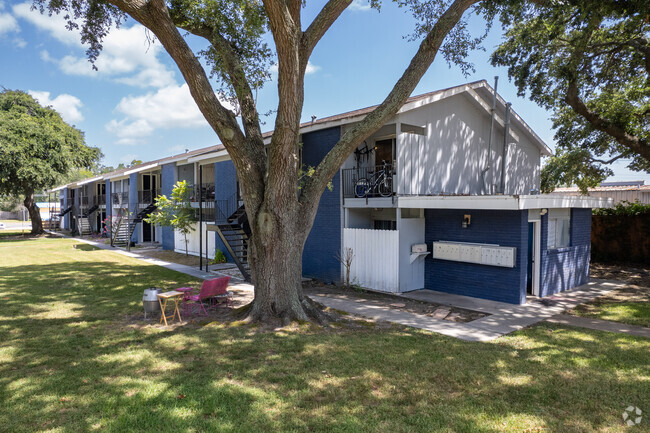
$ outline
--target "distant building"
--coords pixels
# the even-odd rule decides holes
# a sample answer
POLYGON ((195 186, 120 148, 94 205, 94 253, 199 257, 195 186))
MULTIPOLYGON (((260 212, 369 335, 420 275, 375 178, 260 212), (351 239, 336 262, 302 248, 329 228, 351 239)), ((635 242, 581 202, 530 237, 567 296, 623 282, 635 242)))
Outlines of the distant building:
MULTIPOLYGON (((594 197, 599 197, 612 198, 614 204, 624 201, 634 202, 637 200, 641 203, 650 204, 650 185, 645 185, 645 181, 641 180, 639 181, 617 182, 602 182, 600 186, 588 189, 588 195, 594 197)), ((581 194, 577 187, 570 187, 568 188, 558 188, 551 194, 563 196, 577 196, 581 194)))

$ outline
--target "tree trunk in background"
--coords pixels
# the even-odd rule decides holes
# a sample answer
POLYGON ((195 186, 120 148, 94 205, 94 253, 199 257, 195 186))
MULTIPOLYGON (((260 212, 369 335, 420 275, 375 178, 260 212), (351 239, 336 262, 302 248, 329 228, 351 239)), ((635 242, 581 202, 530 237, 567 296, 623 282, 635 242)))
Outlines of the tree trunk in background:
POLYGON ((25 193, 24 205, 28 212, 30 217, 32 227, 31 234, 42 234, 44 233, 42 221, 40 214, 40 211, 34 200, 34 194, 33 189, 25 193))

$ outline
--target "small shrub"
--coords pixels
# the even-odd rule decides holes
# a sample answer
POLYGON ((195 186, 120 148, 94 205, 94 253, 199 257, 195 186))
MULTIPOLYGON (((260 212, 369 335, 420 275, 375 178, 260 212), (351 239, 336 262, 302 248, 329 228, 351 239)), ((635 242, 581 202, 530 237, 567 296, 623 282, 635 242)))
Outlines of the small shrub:
POLYGON ((219 249, 216 249, 213 262, 214 264, 225 263, 227 262, 227 260, 224 253, 219 249))
POLYGON ((634 202, 624 201, 620 202, 612 208, 593 209, 593 215, 602 216, 625 216, 646 215, 650 215, 650 204, 643 204, 637 200, 634 202))

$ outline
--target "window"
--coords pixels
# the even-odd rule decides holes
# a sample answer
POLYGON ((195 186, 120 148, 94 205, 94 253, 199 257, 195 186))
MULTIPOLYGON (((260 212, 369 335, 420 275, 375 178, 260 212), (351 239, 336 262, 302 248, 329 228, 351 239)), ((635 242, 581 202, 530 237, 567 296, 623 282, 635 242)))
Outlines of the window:
POLYGON ((570 226, 571 224, 570 209, 550 209, 548 215, 548 232, 547 249, 552 249, 565 248, 570 246, 570 226))

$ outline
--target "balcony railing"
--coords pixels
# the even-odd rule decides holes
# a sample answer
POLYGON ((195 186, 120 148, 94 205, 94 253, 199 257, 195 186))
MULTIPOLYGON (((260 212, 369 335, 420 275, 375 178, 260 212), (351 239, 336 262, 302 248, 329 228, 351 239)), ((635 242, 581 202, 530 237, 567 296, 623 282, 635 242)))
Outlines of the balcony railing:
POLYGON ((95 205, 99 205, 99 206, 107 204, 106 203, 106 198, 105 194, 94 195, 93 204, 95 205))
POLYGON ((197 202, 200 200, 204 202, 214 201, 215 197, 215 187, 214 183, 202 183, 199 188, 198 184, 191 185, 192 190, 192 194, 190 198, 191 201, 197 202))
POLYGON ((89 202, 89 197, 87 196, 81 196, 80 199, 80 205, 83 206, 87 206, 89 202))
POLYGON ((343 186, 343 198, 349 198, 382 197, 389 197, 394 195, 393 176, 394 171, 392 164, 382 164, 384 165, 346 169, 342 170, 343 186))
POLYGON ((153 204, 155 200, 155 198, 159 196, 160 194, 160 189, 155 189, 157 190, 142 190, 138 191, 138 202, 141 204, 153 204))
POLYGON ((117 192, 111 194, 112 200, 113 205, 127 205, 129 196, 128 192, 117 192))
POLYGON ((233 194, 227 199, 215 200, 215 217, 217 223, 225 223, 230 216, 234 214, 239 207, 239 203, 237 199, 237 194, 233 194))

